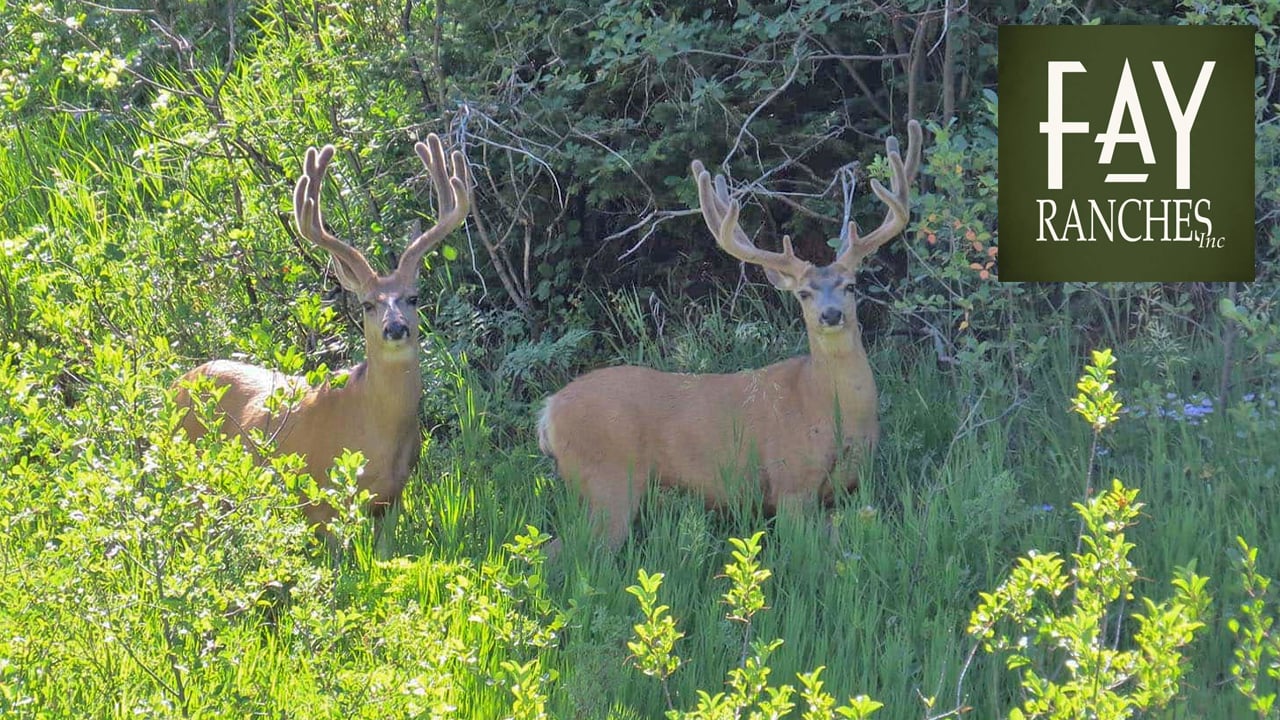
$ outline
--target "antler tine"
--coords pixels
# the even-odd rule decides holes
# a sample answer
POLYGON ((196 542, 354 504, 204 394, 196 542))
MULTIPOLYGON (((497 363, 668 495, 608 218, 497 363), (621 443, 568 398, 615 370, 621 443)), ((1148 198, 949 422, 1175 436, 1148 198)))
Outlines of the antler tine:
POLYGON ((922 131, 919 123, 913 119, 908 124, 909 143, 906 163, 902 158, 897 139, 891 136, 886 141, 886 151, 891 170, 891 189, 887 190, 874 178, 870 183, 873 191, 888 207, 888 212, 878 228, 866 236, 859 236, 856 223, 851 221, 848 227, 848 239, 836 262, 850 268, 904 229, 910 217, 910 187, 914 180, 919 164, 922 146, 922 131))
POLYGON ((779 253, 759 249, 738 225, 740 207, 738 201, 730 199, 725 178, 717 173, 713 181, 710 174, 699 160, 693 160, 690 166, 698 187, 701 210, 704 220, 719 246, 728 254, 742 261, 757 265, 795 278, 803 274, 811 265, 795 256, 789 236, 783 238, 783 252, 779 253))
POLYGON ((425 142, 416 143, 415 150, 426 169, 436 192, 438 203, 436 224, 422 233, 409 244, 400 259, 396 272, 416 272, 422 257, 465 220, 471 204, 471 185, 466 158, 461 151, 453 151, 449 158, 452 171, 446 165, 446 155, 440 138, 432 132, 425 142))
POLYGON ((324 228, 320 206, 320 194, 327 168, 335 153, 335 146, 327 145, 318 151, 315 147, 309 147, 305 155, 302 174, 296 184, 294 194, 294 216, 299 234, 327 251, 334 257, 340 282, 349 289, 357 289, 373 278, 375 274, 363 254, 353 247, 344 243, 324 228))

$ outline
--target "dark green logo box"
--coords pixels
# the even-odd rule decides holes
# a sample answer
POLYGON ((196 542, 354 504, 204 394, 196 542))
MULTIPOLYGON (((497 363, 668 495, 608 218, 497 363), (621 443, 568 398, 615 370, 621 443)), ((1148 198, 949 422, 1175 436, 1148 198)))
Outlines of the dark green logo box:
POLYGON ((1252 27, 1050 27, 1006 26, 999 28, 999 208, 1000 280, 1007 281, 1248 281, 1254 280, 1254 71, 1252 27))

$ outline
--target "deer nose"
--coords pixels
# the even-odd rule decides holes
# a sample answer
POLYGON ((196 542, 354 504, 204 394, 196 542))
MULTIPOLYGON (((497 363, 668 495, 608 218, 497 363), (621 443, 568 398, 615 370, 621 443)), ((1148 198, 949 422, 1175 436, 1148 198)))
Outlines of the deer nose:
POLYGON ((843 323, 843 311, 837 308, 827 308, 822 311, 819 318, 822 324, 828 326, 837 326, 843 323))
POLYGON ((409 334, 409 329, 406 324, 399 322, 393 322, 384 327, 383 333, 384 339, 396 341, 405 339, 409 334))

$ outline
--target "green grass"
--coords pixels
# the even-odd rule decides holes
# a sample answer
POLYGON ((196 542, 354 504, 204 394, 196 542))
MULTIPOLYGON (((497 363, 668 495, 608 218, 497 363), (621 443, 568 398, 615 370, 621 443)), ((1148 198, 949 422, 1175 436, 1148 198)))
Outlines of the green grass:
MULTIPOLYGON (((823 664, 828 689, 839 698, 864 692, 886 704, 881 717, 923 717, 920 693, 949 703, 970 644, 962 630, 979 591, 997 585, 1015 556, 1031 548, 1069 552, 1077 529, 1070 503, 1081 498, 1088 432, 1065 408, 1082 350, 1060 336, 1012 398, 993 379, 940 370, 932 357, 882 344, 872 350, 884 401, 884 438, 867 481, 835 507, 836 546, 818 515, 770 523, 747 508, 707 513, 695 499, 667 492, 646 503, 637 537, 615 556, 600 552, 585 536, 581 515, 529 438, 507 446, 494 444, 481 379, 463 364, 451 386, 457 433, 429 445, 400 511, 350 556, 334 561, 304 542, 289 497, 245 463, 235 447, 206 443, 211 458, 188 466, 189 445, 165 447, 159 401, 175 360, 143 343, 122 341, 99 336, 71 408, 38 389, 62 366, 33 347, 20 348, 5 373, 8 382, 40 378, 26 393, 11 394, 5 416, 29 427, 5 437, 5 501, 4 682, 15 711, 36 716, 126 716, 138 708, 196 716, 258 712, 340 717, 422 711, 434 690, 466 717, 502 717, 511 710, 501 662, 538 660, 553 717, 652 717, 664 707, 659 686, 629 668, 625 644, 638 613, 626 589, 640 568, 666 573, 663 595, 686 635, 677 648, 687 663, 670 681, 677 704, 689 705, 698 689, 716 690, 737 659, 741 631, 722 616, 727 539, 769 527, 762 562, 775 573, 764 587, 771 607, 756 620, 756 635, 786 640, 773 659, 774 678, 785 679, 823 664), (212 476, 244 511, 195 538, 175 535, 199 514, 151 494, 154 487, 185 499, 185 483, 212 476), (521 585, 540 578, 502 548, 529 524, 565 535, 569 543, 542 587, 521 585), (284 578, 290 600, 267 601, 249 591, 284 578), (219 609, 229 596, 252 608, 236 615, 219 609), (543 638, 544 628, 563 612, 565 627, 543 638), (137 505, 143 497, 164 509, 158 518, 137 505), (247 518, 253 509, 268 511, 271 524, 247 518), (149 434, 155 447, 139 451, 135 438, 149 434)), ((1280 459, 1273 423, 1239 423, 1215 413, 1199 426, 1155 416, 1124 418, 1096 471, 1142 489, 1148 515, 1137 531, 1135 561, 1147 578, 1168 578, 1174 567, 1195 561, 1223 601, 1231 598, 1233 536, 1240 534, 1266 549, 1278 509, 1267 479, 1280 459)), ((1219 715, 1238 705, 1219 675, 1230 665, 1230 640, 1219 621, 1197 646, 1183 713, 1219 715)), ((979 717, 1002 714, 1015 698, 1013 682, 996 661, 979 658, 962 691, 979 717)), ((1121 349, 1121 393, 1155 377, 1121 349)), ((1191 348, 1193 366, 1213 368, 1213 347, 1191 348)), ((708 349, 731 340, 713 333, 724 317, 703 324, 708 349)))
MULTIPOLYGON (((239 352, 269 364, 275 349, 299 347, 312 363, 348 361, 353 331, 318 338, 294 311, 298 297, 323 287, 314 268, 282 273, 298 252, 273 223, 288 191, 282 184, 249 189, 243 217, 231 223, 219 202, 232 180, 230 167, 207 158, 181 188, 147 178, 173 168, 136 161, 101 142, 99 126, 56 115, 4 132, 0 183, 8 200, 0 217, 0 343, 0 711, 17 717, 256 716, 322 718, 428 716, 499 718, 512 714, 517 684, 559 718, 650 718, 666 709, 660 685, 630 668, 626 643, 640 617, 628 588, 641 568, 666 575, 661 594, 685 636, 676 646, 686 663, 669 681, 677 707, 690 708, 699 689, 715 693, 739 658, 741 629, 723 617, 728 539, 767 529, 761 562, 773 572, 753 633, 785 640, 771 664, 779 682, 824 664, 827 689, 839 698, 865 693, 886 704, 877 718, 923 718, 922 695, 950 708, 972 642, 963 631, 980 592, 999 585, 1016 557, 1030 550, 1073 551, 1090 445, 1089 429, 1067 407, 1087 351, 1067 315, 1020 318, 1021 328, 1043 328, 1045 351, 940 364, 930 345, 907 335, 875 337, 870 350, 881 393, 883 439, 865 481, 833 508, 834 543, 821 514, 769 521, 748 507, 709 512, 694 498, 667 492, 648 497, 634 538, 613 555, 590 542, 581 511, 537 450, 531 427, 537 398, 568 380, 574 367, 623 359, 700 373, 756 366, 789 356, 804 346, 792 302, 772 293, 714 294, 691 304, 670 297, 660 334, 645 301, 623 295, 598 300, 611 320, 582 347, 543 349, 523 376, 497 372, 517 341, 490 344, 487 357, 451 351, 483 332, 460 321, 428 336, 424 359, 432 433, 400 507, 378 527, 356 528, 351 552, 337 557, 312 543, 285 483, 291 468, 258 469, 234 443, 175 441, 164 390, 181 371, 209 357, 239 352), (551 566, 509 547, 530 526, 565 537, 565 550, 551 566)), ((1195 329, 1179 330, 1162 342, 1182 363, 1155 363, 1143 333, 1103 336, 1119 357, 1120 397, 1133 409, 1105 439, 1094 473, 1140 489, 1147 513, 1133 534, 1139 593, 1162 597, 1175 567, 1194 562, 1215 597, 1211 625, 1194 647, 1184 698, 1161 717, 1239 717, 1246 709, 1229 682, 1233 643, 1226 622, 1243 599, 1236 580, 1236 534, 1262 548, 1261 571, 1278 574, 1280 417, 1262 365, 1236 365, 1232 402, 1197 422, 1156 412, 1216 391, 1224 330, 1212 316, 1195 329)), ((958 692, 975 717, 1000 717, 1018 702, 1017 682, 998 659, 979 655, 958 692)))

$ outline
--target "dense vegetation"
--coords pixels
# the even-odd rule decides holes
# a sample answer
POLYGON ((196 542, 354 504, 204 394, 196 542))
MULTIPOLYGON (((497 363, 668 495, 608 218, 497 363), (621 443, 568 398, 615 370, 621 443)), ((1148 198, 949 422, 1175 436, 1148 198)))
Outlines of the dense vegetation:
MULTIPOLYGON (((1280 246, 1280 9, 1273 3, 942 2, 938 0, 743 2, 416 2, 405 0, 104 3, 0 1, 0 713, 23 717, 652 717, 755 682, 813 690, 818 677, 838 701, 864 694, 885 705, 875 717, 1005 716, 1036 692, 1004 658, 1030 652, 983 636, 975 608, 994 608, 1026 567, 1043 569, 1025 587, 1058 587, 1048 555, 1113 559, 1117 574, 1006 621, 1065 617, 1087 597, 1109 621, 1099 643, 1120 656, 1164 639, 1187 658, 1148 677, 1174 683, 1166 717, 1272 717, 1279 646, 1264 578, 1279 573, 1280 290, 1275 262, 1280 246), (767 520, 749 506, 710 514, 693 498, 667 493, 645 506, 638 536, 615 556, 594 551, 576 508, 532 439, 536 403, 583 369, 623 361, 702 372, 753 367, 804 351, 795 305, 716 250, 699 217, 687 163, 698 157, 752 190, 743 223, 767 244, 789 232, 802 255, 822 259, 847 214, 869 225, 881 214, 864 181, 885 174, 882 142, 911 116, 926 123, 928 141, 912 226, 863 271, 862 322, 880 387, 883 440, 867 479, 835 507, 830 531, 820 516, 767 520), (1002 23, 1253 24, 1257 31, 1257 283, 1227 285, 997 284, 995 28, 1002 23), (317 546, 296 507, 296 463, 257 468, 237 442, 176 438, 169 386, 181 372, 209 358, 234 356, 292 371, 349 365, 363 353, 351 300, 338 290, 325 255, 292 232, 289 195, 306 146, 333 142, 339 149, 325 203, 333 229, 384 268, 430 213, 430 194, 411 145, 430 131, 467 150, 477 182, 474 215, 423 270, 423 409, 428 441, 400 508, 376 529, 356 510, 334 528, 338 549, 317 546), (1114 347, 1123 415, 1104 433, 1071 414, 1081 364, 1100 346, 1114 347), (1150 638, 1148 596, 1181 613, 1150 638), (549 566, 537 548, 549 531, 565 537, 565 551, 549 566)), ((1078 681, 1078 648, 1043 649, 1027 660, 1045 683, 1078 681)), ((351 484, 360 462, 348 457, 333 472, 340 487, 351 484)))

